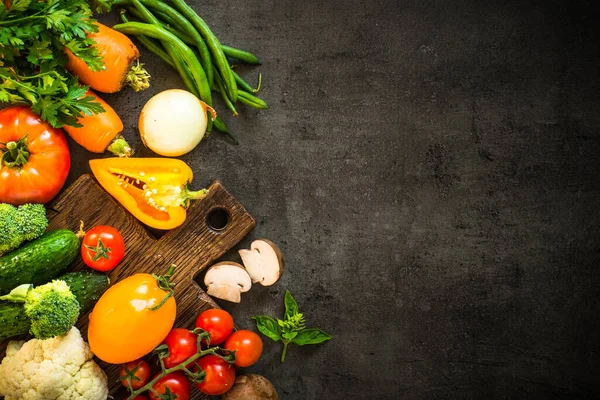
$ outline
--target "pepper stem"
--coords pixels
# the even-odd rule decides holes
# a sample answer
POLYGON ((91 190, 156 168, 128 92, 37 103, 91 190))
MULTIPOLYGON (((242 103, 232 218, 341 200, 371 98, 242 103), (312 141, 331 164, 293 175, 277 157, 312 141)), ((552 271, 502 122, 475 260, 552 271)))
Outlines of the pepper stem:
POLYGON ((0 165, 5 165, 10 168, 14 167, 19 168, 25 165, 28 161, 30 154, 28 150, 27 143, 27 137, 25 136, 16 142, 12 141, 7 143, 2 147, 4 147, 0 165))
POLYGON ((181 205, 185 208, 189 207, 191 200, 200 200, 205 198, 209 193, 208 189, 203 189, 196 191, 191 191, 189 181, 183 188, 180 197, 181 201, 181 205))
POLYGON ((133 154, 133 150, 122 136, 117 136, 111 143, 107 148, 107 150, 116 155, 120 157, 129 157, 133 154))
POLYGON ((138 61, 132 65, 127 75, 125 80, 125 84, 133 88, 136 92, 147 89, 150 85, 149 81, 150 79, 150 74, 144 69, 142 64, 138 61))

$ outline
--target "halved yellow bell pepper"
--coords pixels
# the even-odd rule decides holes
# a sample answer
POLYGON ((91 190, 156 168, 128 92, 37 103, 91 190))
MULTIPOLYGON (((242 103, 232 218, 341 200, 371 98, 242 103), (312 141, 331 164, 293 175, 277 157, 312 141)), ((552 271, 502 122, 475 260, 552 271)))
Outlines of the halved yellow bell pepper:
POLYGON ((198 191, 189 191, 189 185, 193 178, 193 173, 190 167, 184 162, 178 159, 160 158, 107 158, 90 160, 89 164, 94 175, 103 188, 139 220, 143 223, 153 228, 164 230, 172 229, 182 225, 186 218, 186 210, 191 200, 204 198, 209 192, 205 189, 198 191))

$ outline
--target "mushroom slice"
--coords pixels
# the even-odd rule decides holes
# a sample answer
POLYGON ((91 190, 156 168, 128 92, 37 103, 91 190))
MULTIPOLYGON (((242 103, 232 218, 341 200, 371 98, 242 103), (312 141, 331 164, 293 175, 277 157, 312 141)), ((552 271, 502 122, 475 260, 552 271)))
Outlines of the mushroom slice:
POLYGON ((280 278, 284 271, 284 258, 280 249, 271 241, 267 239, 258 239, 252 242, 249 250, 243 249, 238 251, 245 267, 254 283, 259 283, 264 286, 269 286, 273 284, 280 278))
POLYGON ((207 288, 208 295, 224 300, 236 303, 240 303, 241 299, 241 292, 247 292, 251 287, 252 283, 249 275, 242 265, 234 262, 220 262, 210 267, 205 276, 204 281, 207 288))

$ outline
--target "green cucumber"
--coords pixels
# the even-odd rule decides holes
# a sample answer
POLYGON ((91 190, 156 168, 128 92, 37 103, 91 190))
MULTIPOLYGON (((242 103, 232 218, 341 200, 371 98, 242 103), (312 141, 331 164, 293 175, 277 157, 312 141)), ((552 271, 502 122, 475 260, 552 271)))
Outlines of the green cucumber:
MULTIPOLYGON (((104 274, 92 272, 71 272, 56 279, 64 280, 68 285, 80 304, 80 316, 91 310, 99 298, 109 288, 109 278, 104 274)), ((7 301, 0 301, 0 340, 18 335, 28 334, 30 326, 30 321, 26 314, 22 303, 18 303, 7 301)))
POLYGON ((46 283, 64 273, 80 252, 80 241, 76 234, 66 229, 61 229, 46 233, 37 239, 28 243, 20 248, 0 257, 0 295, 6 294, 19 285, 28 283, 36 285, 46 283))

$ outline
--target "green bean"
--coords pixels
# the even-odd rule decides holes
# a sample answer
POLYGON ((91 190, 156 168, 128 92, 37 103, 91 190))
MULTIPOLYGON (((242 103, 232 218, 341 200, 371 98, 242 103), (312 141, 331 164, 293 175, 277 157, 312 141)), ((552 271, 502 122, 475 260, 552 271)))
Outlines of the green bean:
POLYGON ((215 76, 215 84, 217 91, 221 93, 224 101, 226 105, 232 112, 234 116, 238 116, 238 113, 234 105, 227 95, 227 92, 224 86, 222 79, 218 73, 216 73, 215 76))
POLYGON ((249 93, 242 90, 238 92, 238 100, 242 103, 258 109, 267 109, 269 108, 266 102, 265 102, 261 99, 249 93))
POLYGON ((262 78, 262 74, 259 74, 259 80, 258 87, 255 89, 250 86, 243 78, 232 69, 232 73, 233 73, 239 88, 244 90, 250 93, 256 93, 260 90, 260 86, 262 78))
MULTIPOLYGON (((162 47, 162 46, 151 39, 143 35, 138 35, 136 38, 141 44, 151 52, 155 54, 172 67, 176 67, 170 57, 162 47)), ((124 8, 120 13, 122 21, 126 23, 130 22, 126 15, 124 8)), ((131 14, 135 16, 135 12, 131 14)))
MULTIPOLYGON (((181 40, 171 33, 159 26, 145 23, 130 22, 116 25, 112 28, 125 34, 134 35, 144 35, 152 37, 168 43, 173 46, 183 62, 183 66, 188 68, 189 74, 184 70, 183 72, 179 71, 185 82, 185 75, 191 75, 191 77, 196 83, 197 88, 196 92, 199 94, 199 98, 209 105, 212 105, 212 98, 206 77, 203 73, 202 67, 191 49, 184 44, 181 40)), ((177 59, 172 58, 176 65, 178 64, 177 59)), ((186 82, 186 86, 191 87, 186 82)))
POLYGON ((231 134, 225 124, 220 117, 217 117, 214 121, 214 126, 217 131, 224 133, 230 138, 235 145, 239 145, 239 143, 237 139, 231 134))
MULTIPOLYGON (((153 10, 161 21, 169 25, 167 30, 179 37, 182 41, 195 46, 198 50, 200 57, 200 61, 205 71, 209 83, 209 87, 212 86, 214 79, 213 75, 211 55, 206 43, 200 34, 192 24, 183 15, 167 4, 161 1, 155 0, 140 0, 145 6, 153 10)), ((133 0, 117 0, 112 4, 117 5, 131 4, 133 0)))
POLYGON ((202 18, 190 7, 186 4, 184 0, 170 0, 174 7, 176 9, 192 23, 205 40, 212 54, 213 61, 215 64, 223 79, 224 85, 233 103, 237 102, 237 85, 226 57, 217 38, 216 37, 202 18))
POLYGON ((228 57, 234 58, 240 61, 242 61, 248 64, 261 65, 262 63, 256 56, 251 53, 244 50, 239 49, 224 45, 220 45, 225 55, 228 57))

